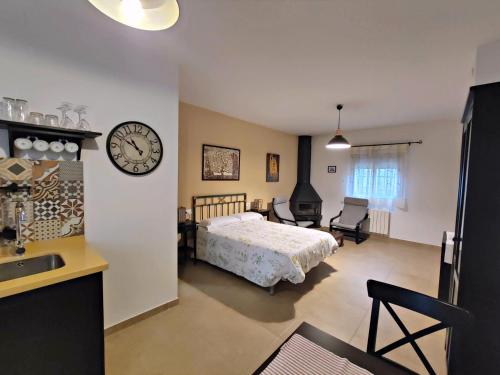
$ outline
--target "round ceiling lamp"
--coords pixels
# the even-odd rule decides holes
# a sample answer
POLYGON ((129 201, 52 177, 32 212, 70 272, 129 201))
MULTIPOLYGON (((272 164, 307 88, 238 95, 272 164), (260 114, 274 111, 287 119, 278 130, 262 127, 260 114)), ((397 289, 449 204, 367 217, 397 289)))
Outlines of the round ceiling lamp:
POLYGON ((340 111, 341 111, 343 107, 342 103, 337 105, 338 115, 338 126, 336 131, 336 135, 330 140, 326 146, 326 148, 333 149, 346 149, 351 147, 350 143, 348 142, 346 138, 342 136, 340 126, 340 111))
POLYGON ((103 13, 114 20, 131 27, 143 30, 153 31, 162 30, 172 27, 177 21, 179 17, 179 8, 177 0, 89 0, 90 3, 103 13))

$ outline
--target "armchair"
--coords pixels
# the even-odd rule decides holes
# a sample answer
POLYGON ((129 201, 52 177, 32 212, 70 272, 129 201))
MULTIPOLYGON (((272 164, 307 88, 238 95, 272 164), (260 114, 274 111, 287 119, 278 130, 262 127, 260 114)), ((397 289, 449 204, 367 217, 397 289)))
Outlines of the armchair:
POLYGON ((290 210, 289 206, 289 202, 288 198, 282 197, 276 197, 278 198, 273 198, 272 203, 273 210, 274 214, 280 223, 284 224, 297 226, 304 227, 310 227, 314 225, 314 221, 297 221, 290 210))
POLYGON ((347 236, 354 237, 356 244, 358 244, 367 239, 369 235, 369 227, 368 200, 359 198, 345 197, 344 200, 344 207, 339 214, 331 219, 329 229, 331 231, 335 230, 343 232, 347 236), (333 220, 338 219, 338 222, 333 220))

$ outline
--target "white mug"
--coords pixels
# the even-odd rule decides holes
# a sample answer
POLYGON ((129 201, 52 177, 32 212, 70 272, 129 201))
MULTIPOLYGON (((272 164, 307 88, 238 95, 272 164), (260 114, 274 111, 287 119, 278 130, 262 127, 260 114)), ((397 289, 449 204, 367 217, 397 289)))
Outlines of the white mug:
POLYGON ((34 142, 33 140, 33 148, 37 151, 41 152, 45 152, 49 149, 49 145, 47 141, 38 139, 37 138, 34 142))
POLYGON ((79 148, 78 144, 77 144, 73 142, 66 142, 64 146, 65 150, 69 153, 75 153, 77 152, 79 148))
POLYGON ((65 148, 62 142, 58 141, 52 141, 49 146, 51 151, 55 153, 59 153, 63 151, 65 148))
POLYGON ((14 146, 18 149, 24 151, 31 149, 33 146, 33 144, 31 140, 27 138, 16 138, 14 142, 14 146))

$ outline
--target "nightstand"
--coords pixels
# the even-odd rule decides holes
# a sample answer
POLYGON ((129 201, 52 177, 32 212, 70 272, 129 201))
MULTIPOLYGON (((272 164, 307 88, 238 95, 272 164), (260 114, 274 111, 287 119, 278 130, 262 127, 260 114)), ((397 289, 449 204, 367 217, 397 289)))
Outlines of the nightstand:
POLYGON ((255 212, 260 214, 264 216, 269 222, 270 216, 270 210, 268 209, 250 209, 251 212, 255 212))
POLYGON ((196 263, 196 236, 197 224, 192 221, 186 221, 184 222, 178 222, 178 231, 181 235, 181 244, 178 248, 185 253, 184 254, 186 261, 189 257, 189 252, 192 251, 193 253, 193 263, 196 263), (188 235, 191 231, 193 238, 193 247, 188 247, 188 235))

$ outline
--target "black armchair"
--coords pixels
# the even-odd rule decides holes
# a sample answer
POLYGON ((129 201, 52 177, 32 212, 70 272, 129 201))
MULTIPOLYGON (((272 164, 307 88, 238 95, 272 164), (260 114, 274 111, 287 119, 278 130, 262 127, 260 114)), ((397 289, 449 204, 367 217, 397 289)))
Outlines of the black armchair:
POLYGON ((358 244, 367 239, 369 235, 369 225, 368 200, 365 199, 346 197, 344 200, 344 207, 337 216, 330 219, 330 224, 329 228, 331 232, 335 230, 343 232, 347 236, 354 237, 356 244, 358 244), (337 221, 333 221, 336 219, 340 219, 337 221))
POLYGON ((310 227, 314 225, 314 221, 297 221, 290 210, 289 206, 289 202, 288 198, 282 197, 274 198, 273 197, 272 204, 274 214, 280 223, 290 225, 305 227, 310 227))

